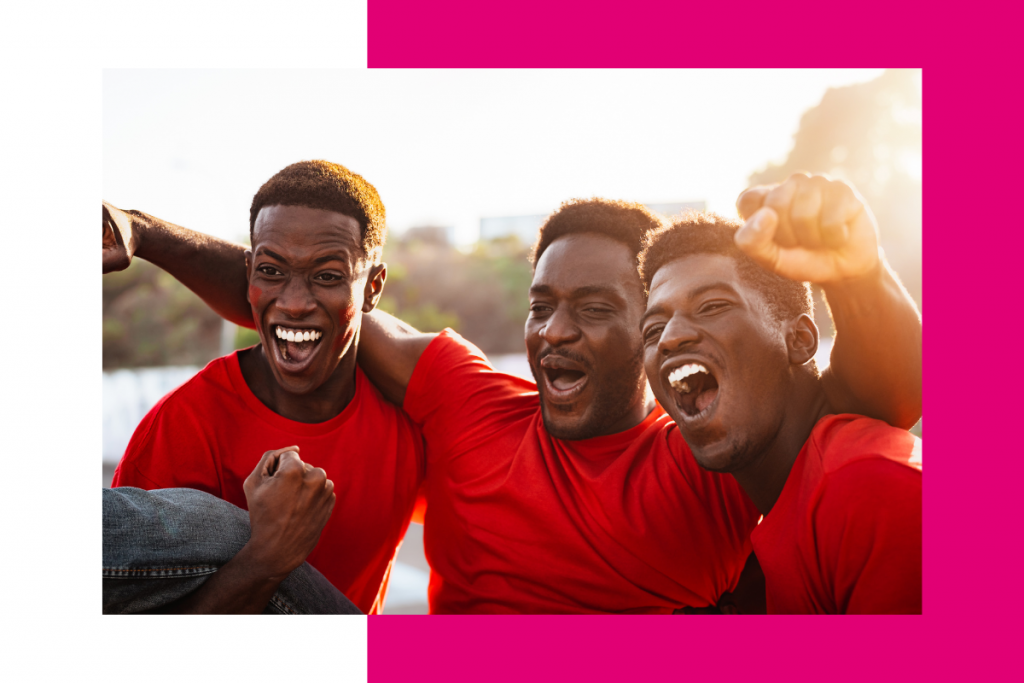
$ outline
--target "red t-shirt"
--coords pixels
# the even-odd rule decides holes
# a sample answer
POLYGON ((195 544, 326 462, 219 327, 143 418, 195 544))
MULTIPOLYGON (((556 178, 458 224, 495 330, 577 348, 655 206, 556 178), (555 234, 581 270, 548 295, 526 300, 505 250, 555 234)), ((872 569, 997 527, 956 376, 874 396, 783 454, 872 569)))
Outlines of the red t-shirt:
POLYGON ((408 526, 424 471, 424 452, 421 431, 401 410, 385 401, 358 368, 354 398, 339 415, 323 423, 309 424, 292 421, 273 412, 252 393, 242 376, 237 353, 215 360, 186 383, 163 398, 139 424, 114 475, 113 486, 132 486, 145 489, 184 487, 206 491, 247 510, 242 484, 267 450, 298 444, 302 461, 323 468, 335 485, 336 505, 318 544, 306 559, 365 613, 381 611, 391 562, 408 526))
POLYGON ((752 535, 753 545, 766 579, 768 613, 921 613, 922 558, 921 551, 922 500, 920 439, 877 420, 854 415, 836 415, 820 419, 798 456, 777 502, 752 535))
POLYGON ((422 426, 427 446, 428 475, 424 541, 431 572, 429 598, 432 613, 669 613, 682 606, 701 607, 716 603, 721 594, 734 588, 751 547, 748 538, 760 515, 732 477, 705 472, 697 464, 671 419, 658 407, 641 424, 623 433, 581 441, 562 441, 546 434, 534 383, 494 371, 479 350, 448 329, 432 341, 419 360, 407 389, 404 408, 422 426))

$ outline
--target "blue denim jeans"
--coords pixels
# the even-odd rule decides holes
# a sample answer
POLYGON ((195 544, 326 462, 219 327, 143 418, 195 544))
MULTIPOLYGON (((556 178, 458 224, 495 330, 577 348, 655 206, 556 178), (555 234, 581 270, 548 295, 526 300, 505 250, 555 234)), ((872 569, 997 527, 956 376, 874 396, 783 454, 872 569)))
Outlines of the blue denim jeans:
MULTIPOLYGON (((198 588, 248 542, 250 535, 249 517, 247 512, 221 499, 201 491, 183 488, 148 491, 130 487, 103 489, 103 614, 147 612, 181 599, 198 588)), ((360 610, 313 567, 304 562, 282 582, 263 613, 269 614, 361 614, 360 610)))

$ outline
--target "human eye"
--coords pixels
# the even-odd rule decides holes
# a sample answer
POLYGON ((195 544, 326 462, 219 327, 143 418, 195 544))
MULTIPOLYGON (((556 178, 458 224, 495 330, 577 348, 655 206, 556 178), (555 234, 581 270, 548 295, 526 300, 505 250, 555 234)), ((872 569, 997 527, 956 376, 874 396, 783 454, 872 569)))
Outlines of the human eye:
POLYGON ((664 324, 656 323, 650 325, 643 330, 643 340, 645 345, 658 341, 665 326, 664 324))
POLYGON ((614 308, 606 304, 600 303, 587 303, 580 307, 580 311, 592 317, 606 317, 615 313, 616 312, 614 308))
POLYGON ((269 277, 279 276, 283 274, 280 270, 273 266, 268 264, 263 264, 257 267, 257 271, 262 274, 269 277))
POLYGON ((704 314, 711 314, 711 315, 723 312, 731 307, 731 302, 723 300, 714 300, 703 303, 699 309, 699 313, 704 314))
POLYGON ((531 317, 541 317, 550 313, 552 309, 550 305, 539 302, 530 303, 530 313, 531 317))
POLYGON ((344 277, 340 274, 336 272, 320 272, 315 277, 316 280, 323 283, 336 283, 344 280, 344 277))

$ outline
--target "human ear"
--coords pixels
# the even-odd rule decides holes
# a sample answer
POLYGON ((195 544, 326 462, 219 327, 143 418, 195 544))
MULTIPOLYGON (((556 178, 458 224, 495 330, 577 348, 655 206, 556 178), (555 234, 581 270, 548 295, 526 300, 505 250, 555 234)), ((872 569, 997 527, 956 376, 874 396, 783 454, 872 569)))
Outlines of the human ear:
POLYGON ((364 300, 362 308, 363 313, 368 313, 375 309, 379 301, 387 275, 387 268, 385 263, 371 265, 366 281, 364 292, 364 300))
POLYGON ((790 363, 794 365, 803 365, 812 360, 818 348, 819 332, 812 318, 806 314, 801 314, 787 324, 786 339, 790 363))
MULTIPOLYGON (((252 274, 252 269, 254 261, 253 257, 253 253, 251 249, 246 249, 244 252, 247 278, 247 282, 251 280, 252 274)), ((253 302, 249 301, 248 286, 247 288, 247 300, 250 304, 253 302)))

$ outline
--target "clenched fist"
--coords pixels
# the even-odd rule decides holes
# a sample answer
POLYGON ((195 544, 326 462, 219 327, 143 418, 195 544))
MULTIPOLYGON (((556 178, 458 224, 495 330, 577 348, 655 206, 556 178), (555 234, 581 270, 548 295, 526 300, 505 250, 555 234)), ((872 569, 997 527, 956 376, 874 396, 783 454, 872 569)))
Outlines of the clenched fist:
POLYGON ((303 563, 318 541, 322 530, 331 515, 336 499, 333 482, 328 479, 324 470, 310 466, 299 458, 297 446, 266 452, 243 486, 249 510, 251 530, 250 545, 257 562, 266 569, 268 575, 282 578, 303 563))
POLYGON ((877 228, 874 217, 862 199, 849 184, 817 175, 795 174, 782 184, 748 189, 737 200, 737 210, 746 223, 736 232, 735 241, 741 249, 765 268, 790 279, 826 285, 854 279, 872 272, 880 263, 877 228))

